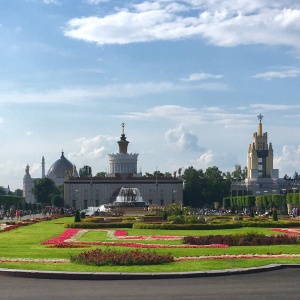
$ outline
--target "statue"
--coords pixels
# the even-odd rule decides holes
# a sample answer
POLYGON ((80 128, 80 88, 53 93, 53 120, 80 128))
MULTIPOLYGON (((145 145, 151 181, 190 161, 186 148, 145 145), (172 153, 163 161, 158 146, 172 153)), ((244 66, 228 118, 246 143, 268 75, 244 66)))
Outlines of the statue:
POLYGON ((25 169, 25 173, 28 174, 29 174, 29 170, 30 168, 28 164, 25 169))

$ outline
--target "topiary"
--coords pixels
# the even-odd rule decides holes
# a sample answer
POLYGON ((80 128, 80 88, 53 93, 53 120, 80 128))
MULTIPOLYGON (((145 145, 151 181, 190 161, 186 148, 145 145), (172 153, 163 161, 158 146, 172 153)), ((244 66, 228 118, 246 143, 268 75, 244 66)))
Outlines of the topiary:
POLYGON ((75 218, 74 222, 81 222, 81 220, 80 213, 78 209, 76 209, 75 218))
POLYGON ((277 210, 278 209, 274 208, 273 213, 273 221, 278 221, 278 217, 277 210))

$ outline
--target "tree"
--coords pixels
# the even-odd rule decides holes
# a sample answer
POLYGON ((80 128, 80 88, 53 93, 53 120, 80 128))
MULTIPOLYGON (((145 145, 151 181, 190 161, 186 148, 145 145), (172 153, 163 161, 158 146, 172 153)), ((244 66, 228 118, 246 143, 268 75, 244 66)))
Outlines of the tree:
POLYGON ((0 195, 6 195, 6 191, 5 191, 4 187, 0 186, 0 195))
POLYGON ((23 195, 23 190, 20 189, 16 189, 14 193, 15 197, 16 196, 22 197, 23 195))
POLYGON ((56 207, 63 207, 64 205, 64 201, 63 197, 59 196, 61 195, 56 194, 52 196, 51 199, 51 204, 56 207))
POLYGON ((99 172, 94 176, 96 177, 105 178, 106 176, 106 172, 99 172))
POLYGON ((183 175, 184 182, 183 199, 184 206, 198 207, 202 207, 205 205, 205 201, 204 192, 206 184, 205 183, 204 173, 201 169, 199 170, 194 169, 191 165, 191 167, 186 168, 183 175))
POLYGON ((245 179, 247 176, 247 167, 241 168, 241 165, 235 165, 235 169, 231 174, 233 180, 245 180, 245 179))
POLYGON ((34 181, 34 185, 31 191, 37 201, 43 204, 50 204, 51 202, 51 198, 54 194, 58 194, 58 190, 56 186, 55 185, 54 181, 46 177, 45 178, 39 179, 35 179, 34 181))
POLYGON ((231 181, 225 178, 224 179, 224 174, 215 166, 206 169, 205 173, 206 185, 205 196, 206 202, 208 206, 213 207, 214 202, 218 202, 219 204, 222 202, 223 198, 229 196, 230 194, 231 181))
POLYGON ((80 168, 79 173, 79 177, 86 178, 92 177, 92 168, 89 166, 86 165, 82 168, 80 168))

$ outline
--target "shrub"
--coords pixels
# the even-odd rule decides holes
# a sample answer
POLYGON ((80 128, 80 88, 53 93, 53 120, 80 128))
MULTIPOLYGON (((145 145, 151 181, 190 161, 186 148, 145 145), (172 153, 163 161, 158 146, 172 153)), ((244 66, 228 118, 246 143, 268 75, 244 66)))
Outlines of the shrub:
POLYGON ((278 216, 276 207, 273 211, 273 221, 278 221, 278 216))
POLYGON ((66 223, 65 226, 67 228, 75 228, 90 229, 109 228, 131 228, 133 227, 133 223, 116 223, 108 222, 98 223, 82 222, 78 223, 73 222, 75 223, 66 223))
POLYGON ((299 244, 297 237, 295 237, 284 235, 270 236, 266 236, 262 234, 254 233, 246 233, 248 234, 224 235, 220 235, 198 236, 187 236, 183 239, 185 244, 198 245, 222 244, 226 244, 230 246, 245 246, 266 245, 271 245, 294 244, 299 244))
POLYGON ((168 263, 174 261, 174 259, 171 255, 171 253, 165 254, 159 254, 155 252, 150 250, 142 251, 138 249, 126 251, 120 251, 113 249, 108 248, 104 250, 97 249, 80 253, 81 254, 75 255, 70 257, 71 262, 73 262, 90 265, 103 266, 111 266, 145 265, 151 265, 168 263))
POLYGON ((79 210, 77 209, 75 214, 75 218, 74 222, 81 222, 81 219, 79 210))

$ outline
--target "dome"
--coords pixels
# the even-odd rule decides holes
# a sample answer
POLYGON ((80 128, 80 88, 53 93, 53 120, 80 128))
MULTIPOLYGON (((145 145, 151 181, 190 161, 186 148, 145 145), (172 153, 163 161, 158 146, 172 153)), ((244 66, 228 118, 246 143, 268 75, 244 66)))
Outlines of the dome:
POLYGON ((60 158, 52 165, 48 171, 47 176, 48 177, 52 179, 57 178, 65 178, 65 177, 67 173, 72 175, 73 176, 78 177, 78 174, 76 170, 73 166, 73 165, 69 160, 64 157, 64 152, 62 152, 62 154, 60 158))

